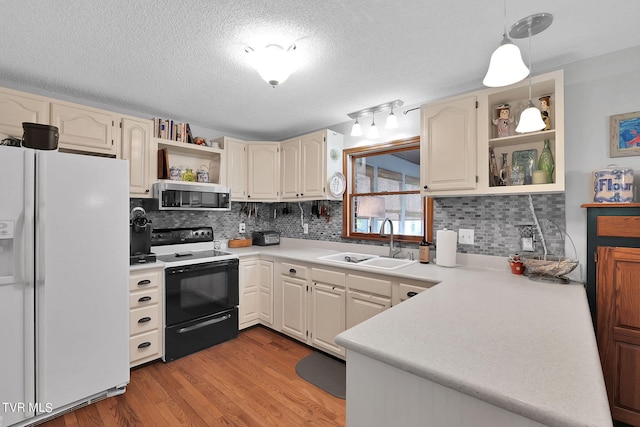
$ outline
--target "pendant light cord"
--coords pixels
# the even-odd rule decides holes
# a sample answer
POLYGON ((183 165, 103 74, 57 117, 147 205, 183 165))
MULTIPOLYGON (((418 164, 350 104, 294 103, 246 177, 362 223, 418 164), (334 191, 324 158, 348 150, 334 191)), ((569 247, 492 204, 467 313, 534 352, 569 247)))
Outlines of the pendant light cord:
POLYGON ((532 55, 531 51, 532 25, 532 21, 529 22, 528 31, 528 36, 529 62, 529 102, 530 106, 532 104, 531 95, 531 73, 532 75, 531 60, 532 55))

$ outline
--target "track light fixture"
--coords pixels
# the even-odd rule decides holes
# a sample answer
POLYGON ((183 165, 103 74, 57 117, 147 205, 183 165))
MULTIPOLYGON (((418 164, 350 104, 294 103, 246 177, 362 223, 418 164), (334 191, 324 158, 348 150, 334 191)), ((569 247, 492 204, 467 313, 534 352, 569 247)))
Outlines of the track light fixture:
POLYGON ((355 119, 355 121, 351 131, 351 136, 360 136, 363 134, 361 126, 357 118, 372 114, 372 123, 366 136, 370 139, 376 139, 379 135, 378 129, 375 123, 374 114, 380 112, 390 110, 390 114, 387 118, 385 126, 386 129, 393 129, 398 127, 397 118, 393 112, 394 108, 404 105, 404 101, 397 99, 396 100, 370 107, 348 114, 351 119, 355 119))

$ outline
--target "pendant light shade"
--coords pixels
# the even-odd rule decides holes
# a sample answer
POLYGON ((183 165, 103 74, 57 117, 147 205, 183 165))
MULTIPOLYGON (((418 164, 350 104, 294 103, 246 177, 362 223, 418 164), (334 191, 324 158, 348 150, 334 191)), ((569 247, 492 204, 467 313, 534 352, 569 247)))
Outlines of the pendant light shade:
POLYGON ((519 122, 516 128, 516 132, 523 133, 537 131, 544 129, 546 125, 542 119, 540 110, 534 106, 530 99, 528 103, 528 108, 524 110, 521 114, 519 122))
POLYGON ((362 128, 357 118, 356 118, 355 122, 352 127, 350 135, 353 136, 361 136, 363 135, 362 128))
POLYGON ((397 118, 393 112, 392 108, 391 111, 387 118, 385 126, 386 129, 394 129, 398 128, 398 123, 397 118))
POLYGON ((371 126, 370 127, 367 134, 367 138, 372 139, 377 139, 379 136, 379 132, 377 127, 375 123, 375 118, 373 117, 371 126))
POLYGON ((483 80, 483 84, 488 87, 500 87, 510 85, 522 80, 529 75, 529 71, 522 58, 520 50, 504 33, 504 36, 501 45, 495 50, 491 56, 489 67, 486 75, 483 80))

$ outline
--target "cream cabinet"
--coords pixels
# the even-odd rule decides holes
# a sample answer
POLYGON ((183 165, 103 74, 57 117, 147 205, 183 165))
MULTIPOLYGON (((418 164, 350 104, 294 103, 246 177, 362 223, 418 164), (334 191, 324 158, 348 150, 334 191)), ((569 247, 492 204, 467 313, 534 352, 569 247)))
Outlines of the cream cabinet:
POLYGON ((427 282, 422 282, 418 283, 413 281, 410 282, 405 280, 392 283, 392 306, 398 305, 400 303, 408 299, 413 297, 431 287, 435 285, 435 283, 427 282))
POLYGON ((378 314, 391 307, 392 285, 391 281, 387 280, 377 279, 370 276, 365 276, 353 274, 347 275, 347 282, 348 290, 347 295, 346 318, 346 325, 347 329, 352 327, 378 314))
POLYGON ((50 124, 59 128, 59 149, 63 151, 80 152, 116 157, 118 153, 118 134, 115 130, 116 124, 119 120, 119 116, 114 113, 89 107, 54 100, 51 104, 50 124))
POLYGON ((254 258, 252 259, 241 259, 239 262, 239 294, 240 298, 239 309, 239 328, 243 329, 259 323, 269 325, 273 324, 273 262, 254 258))
POLYGON ((157 168, 157 164, 155 152, 151 144, 151 121, 129 117, 123 117, 120 124, 121 130, 121 141, 120 158, 124 159, 129 161, 130 197, 152 197, 151 190, 151 186, 155 179, 157 168))
POLYGON ((274 321, 273 311, 274 311, 273 295, 274 287, 274 265, 272 261, 260 260, 259 265, 259 319, 262 324, 272 325, 274 321))
MULTIPOLYGON (((224 181, 225 171, 224 151, 219 148, 204 146, 158 138, 152 138, 152 146, 157 146, 157 150, 162 150, 158 156, 165 152, 168 162, 167 167, 177 167, 184 173, 188 167, 195 175, 198 170, 209 171, 209 183, 216 184, 220 184, 224 181)), ((167 171, 158 171, 158 176, 164 176, 167 171)))
POLYGON ((322 130, 285 141, 281 145, 281 170, 280 185, 282 190, 281 200, 307 200, 330 199, 334 198, 329 191, 328 182, 333 173, 342 171, 342 160, 343 136, 330 130, 322 130))
POLYGON ((441 190, 467 190, 476 188, 476 170, 477 166, 476 151, 477 147, 476 110, 476 96, 468 96, 463 98, 426 105, 421 108, 421 176, 423 192, 426 196, 441 190))
POLYGON ((310 292, 309 324, 311 345, 341 356, 346 356, 346 350, 335 343, 334 337, 346 329, 346 274, 341 272, 313 267, 311 271, 312 286, 310 292))
POLYGON ((247 145, 247 165, 248 169, 247 192, 247 199, 251 201, 277 201, 279 198, 279 167, 280 163, 279 152, 279 143, 273 143, 249 142, 247 145))
POLYGON ((224 145, 224 149, 226 156, 226 168, 227 172, 225 185, 230 187, 230 196, 232 201, 242 201, 247 199, 247 151, 245 142, 227 137, 223 137, 222 142, 224 145))
POLYGON ((163 268, 150 268, 148 269, 134 270, 130 272, 130 357, 130 366, 133 367, 162 357, 163 351, 162 345, 163 341, 162 307, 163 293, 163 268))
POLYGON ((307 268, 304 266, 285 263, 281 263, 280 289, 281 301, 280 305, 281 311, 281 332, 306 342, 307 338, 307 294, 308 290, 307 277, 307 268))
POLYGON ((259 317, 259 311, 260 291, 259 287, 260 275, 260 261, 257 259, 239 260, 239 294, 240 298, 239 305, 239 328, 242 329, 257 324, 259 317))
POLYGON ((44 124, 49 124, 49 103, 46 98, 8 89, 0 88, 0 133, 17 138, 21 138, 23 134, 23 128, 22 123, 26 122, 44 124))
POLYGON ((487 89, 421 106, 421 174, 422 194, 430 197, 476 195, 517 194, 563 192, 565 188, 564 127, 564 87, 563 70, 531 77, 532 100, 536 106, 540 106, 539 98, 547 96, 550 101, 549 120, 551 129, 521 134, 515 131, 521 113, 527 106, 529 95, 528 80, 506 87, 487 89), (502 153, 506 156, 510 168, 515 160, 520 164, 526 159, 530 159, 535 171, 546 139, 549 141, 555 165, 553 182, 537 184, 498 186, 491 180, 490 149, 494 152, 497 171, 502 167, 502 153), (508 104, 510 109, 509 136, 497 136, 498 105, 508 104))

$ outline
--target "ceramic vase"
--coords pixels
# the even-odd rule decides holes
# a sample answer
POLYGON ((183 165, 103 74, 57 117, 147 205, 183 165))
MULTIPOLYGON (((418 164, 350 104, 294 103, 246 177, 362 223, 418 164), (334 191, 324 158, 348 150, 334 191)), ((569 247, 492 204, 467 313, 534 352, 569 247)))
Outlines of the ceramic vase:
POLYGON ((538 166, 538 170, 544 170, 547 174, 547 183, 553 183, 553 174, 555 166, 553 155, 550 148, 550 142, 548 139, 544 141, 544 147, 540 155, 538 166))

